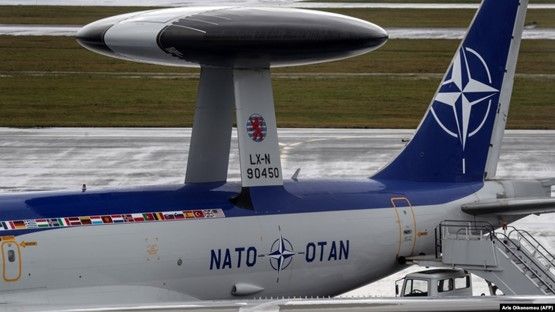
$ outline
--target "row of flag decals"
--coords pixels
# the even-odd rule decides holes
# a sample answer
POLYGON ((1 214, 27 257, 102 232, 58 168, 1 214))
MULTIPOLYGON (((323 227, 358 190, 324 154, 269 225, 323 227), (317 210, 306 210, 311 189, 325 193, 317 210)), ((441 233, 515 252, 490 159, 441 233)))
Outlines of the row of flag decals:
POLYGON ((85 216, 34 219, 22 220, 0 221, 0 231, 37 229, 56 228, 97 225, 124 223, 136 223, 151 222, 191 219, 224 218, 225 214, 222 209, 203 209, 201 210, 171 211, 125 214, 85 216))

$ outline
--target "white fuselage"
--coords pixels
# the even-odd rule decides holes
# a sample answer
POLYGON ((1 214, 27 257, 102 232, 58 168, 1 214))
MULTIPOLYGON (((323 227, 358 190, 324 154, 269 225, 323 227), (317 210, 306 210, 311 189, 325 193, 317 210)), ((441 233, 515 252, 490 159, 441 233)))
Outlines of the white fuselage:
POLYGON ((87 288, 92 297, 96 286, 111 286, 115 297, 119 288, 127 294, 132 287, 155 289, 155 294, 150 293, 141 297, 170 298, 177 300, 190 297, 205 299, 233 299, 232 290, 237 284, 260 288, 259 292, 244 294, 257 297, 284 296, 325 296, 339 294, 386 276, 404 267, 398 264, 398 257, 434 253, 434 228, 444 219, 475 219, 459 211, 461 203, 475 200, 478 193, 483 197, 490 197, 487 184, 482 190, 465 198, 444 205, 354 210, 194 220, 183 219, 177 221, 78 227, 36 232, 11 238, 2 237, 4 277, 18 277, 12 281, 3 280, 1 290, 45 289, 50 290, 87 288), (15 261, 10 262, 6 246, 15 239, 17 244, 15 261))

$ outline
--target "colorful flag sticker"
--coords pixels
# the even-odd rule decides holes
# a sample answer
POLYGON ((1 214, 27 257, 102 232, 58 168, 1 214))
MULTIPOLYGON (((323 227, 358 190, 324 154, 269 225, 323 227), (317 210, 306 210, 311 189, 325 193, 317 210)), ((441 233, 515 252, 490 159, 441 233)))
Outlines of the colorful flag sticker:
POLYGON ((68 225, 66 218, 58 218, 58 223, 59 221, 60 226, 67 227, 68 225))
POLYGON ((155 220, 153 214, 151 213, 144 213, 146 214, 142 214, 144 215, 144 219, 147 221, 153 221, 155 220))
POLYGON ((161 221, 164 220, 164 217, 162 213, 158 212, 159 213, 154 213, 154 216, 155 220, 161 221))
POLYGON ((132 216, 134 220, 134 222, 144 222, 145 220, 144 215, 142 214, 132 214, 132 216))
POLYGON ((131 214, 128 214, 124 216, 124 222, 129 223, 133 223, 134 221, 134 219, 131 214))
POLYGON ((156 221, 168 221, 189 219, 210 218, 224 218, 225 214, 222 209, 216 208, 212 209, 176 211, 154 212, 127 214, 119 215, 87 216, 78 216, 55 218, 47 218, 19 220, 14 220, 0 221, 0 231, 41 229, 98 225, 121 223, 151 222, 156 221))
POLYGON ((61 226, 58 220, 59 219, 53 218, 52 219, 48 219, 49 228, 50 227, 57 227, 61 226))
POLYGON ((25 229, 26 227, 26 225, 24 221, 22 220, 16 220, 18 221, 13 221, 13 228, 18 229, 25 229))
POLYGON ((99 216, 92 216, 91 218, 90 216, 91 223, 92 225, 96 225, 103 224, 103 221, 101 217, 99 216))
POLYGON ((48 220, 46 219, 37 219, 36 222, 37 227, 42 228, 48 228, 50 225, 48 220))
POLYGON ((25 220, 24 225, 25 223, 26 228, 30 229, 35 228, 37 228, 38 227, 35 220, 25 220))
POLYGON ((163 215, 165 220, 171 220, 175 219, 175 217, 171 212, 169 213, 164 213, 163 215))
POLYGON ((67 223, 71 226, 78 226, 82 225, 81 221, 79 217, 68 217, 70 218, 66 218, 67 223))

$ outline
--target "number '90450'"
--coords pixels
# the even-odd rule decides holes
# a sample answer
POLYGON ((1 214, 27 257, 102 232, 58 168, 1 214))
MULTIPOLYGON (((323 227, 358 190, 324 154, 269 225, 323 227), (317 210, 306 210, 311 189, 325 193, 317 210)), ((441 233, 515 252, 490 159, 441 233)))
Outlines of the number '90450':
POLYGON ((279 176, 279 169, 275 167, 270 167, 266 168, 248 168, 247 171, 247 178, 250 179, 272 178, 278 178, 279 176))

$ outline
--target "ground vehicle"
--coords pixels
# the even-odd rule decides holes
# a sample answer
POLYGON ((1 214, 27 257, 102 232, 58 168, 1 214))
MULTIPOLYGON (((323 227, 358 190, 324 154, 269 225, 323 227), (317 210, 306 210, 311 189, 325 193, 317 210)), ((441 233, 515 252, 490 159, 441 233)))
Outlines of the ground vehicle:
POLYGON ((396 281, 395 289, 396 291, 396 296, 405 297, 437 297, 460 296, 472 296, 472 282, 470 274, 462 269, 431 269, 408 274, 402 279, 396 281), (399 283, 403 281, 401 289, 399 289, 399 283))

